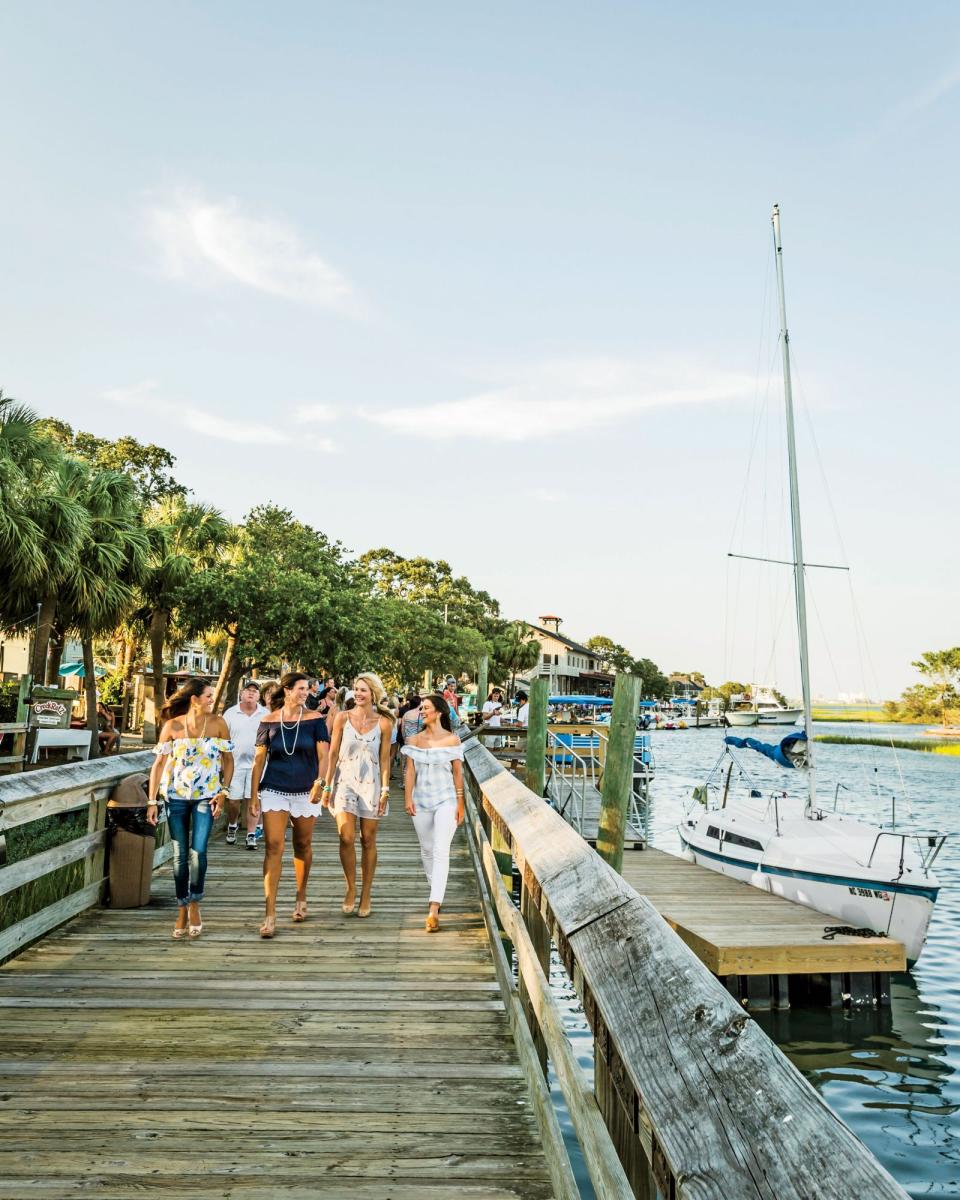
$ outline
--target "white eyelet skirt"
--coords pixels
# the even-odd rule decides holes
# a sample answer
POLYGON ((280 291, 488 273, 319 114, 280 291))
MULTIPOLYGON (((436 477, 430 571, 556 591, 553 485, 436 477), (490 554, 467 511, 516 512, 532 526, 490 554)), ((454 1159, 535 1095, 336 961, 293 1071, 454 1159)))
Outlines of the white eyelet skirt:
POLYGON ((298 793, 285 793, 264 789, 259 792, 260 803, 262 812, 286 812, 293 818, 314 818, 318 816, 321 810, 320 802, 314 804, 310 802, 310 792, 298 793))

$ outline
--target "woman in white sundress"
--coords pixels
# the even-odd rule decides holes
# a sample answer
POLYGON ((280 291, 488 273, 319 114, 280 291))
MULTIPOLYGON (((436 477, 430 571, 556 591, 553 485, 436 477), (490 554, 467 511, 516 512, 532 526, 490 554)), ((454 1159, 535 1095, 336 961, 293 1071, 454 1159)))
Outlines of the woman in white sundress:
POLYGON ((453 732, 448 704, 441 695, 424 697, 421 707, 424 730, 403 744, 402 752, 406 759, 404 782, 406 812, 412 817, 420 845, 423 865, 430 887, 429 908, 425 923, 427 933, 439 930, 439 912, 444 898, 449 870, 450 846, 457 828, 464 821, 463 749, 459 737, 453 732))
POLYGON ((359 825, 361 845, 361 889, 357 916, 363 918, 371 916, 371 891, 377 863, 376 839, 379 821, 388 810, 391 738, 394 716, 386 701, 385 690, 379 676, 365 672, 355 679, 353 690, 354 708, 338 713, 334 721, 326 778, 323 788, 323 806, 332 809, 339 835, 339 851, 346 884, 342 910, 345 915, 351 914, 356 904, 356 838, 359 825))

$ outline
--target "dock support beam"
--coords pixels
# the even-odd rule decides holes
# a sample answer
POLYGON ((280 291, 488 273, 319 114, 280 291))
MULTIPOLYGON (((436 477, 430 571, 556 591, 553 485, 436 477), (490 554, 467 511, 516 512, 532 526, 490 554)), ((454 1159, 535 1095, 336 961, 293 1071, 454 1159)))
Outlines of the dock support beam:
POLYGON ((529 697, 529 712, 526 748, 525 784, 536 796, 543 797, 545 786, 545 764, 547 735, 548 679, 540 677, 534 680, 531 687, 529 697))
POLYGON ((488 682, 489 659, 488 655, 482 655, 479 661, 477 672, 477 721, 482 724, 482 714, 484 704, 487 698, 488 682))
POLYGON ((620 673, 616 676, 608 746, 606 754, 601 791, 601 802, 596 849, 599 855, 618 872, 622 871, 624 842, 629 802, 633 784, 633 770, 641 681, 638 676, 620 673))

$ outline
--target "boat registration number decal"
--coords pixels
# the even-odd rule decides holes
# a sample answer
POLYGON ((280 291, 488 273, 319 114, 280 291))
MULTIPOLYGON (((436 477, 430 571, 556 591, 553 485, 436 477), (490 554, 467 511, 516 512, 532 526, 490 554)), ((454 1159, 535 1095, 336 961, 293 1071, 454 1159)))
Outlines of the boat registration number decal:
POLYGON ((868 889, 861 887, 851 886, 848 890, 851 895, 867 898, 874 898, 889 902, 891 899, 891 894, 885 891, 868 889))

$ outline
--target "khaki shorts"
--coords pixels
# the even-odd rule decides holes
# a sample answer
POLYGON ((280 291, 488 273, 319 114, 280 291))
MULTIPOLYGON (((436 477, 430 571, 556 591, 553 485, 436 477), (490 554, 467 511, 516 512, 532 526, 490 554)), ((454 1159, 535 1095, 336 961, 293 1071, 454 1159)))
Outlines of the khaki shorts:
POLYGON ((236 768, 229 789, 229 798, 232 800, 241 800, 250 798, 250 788, 252 768, 236 768))

